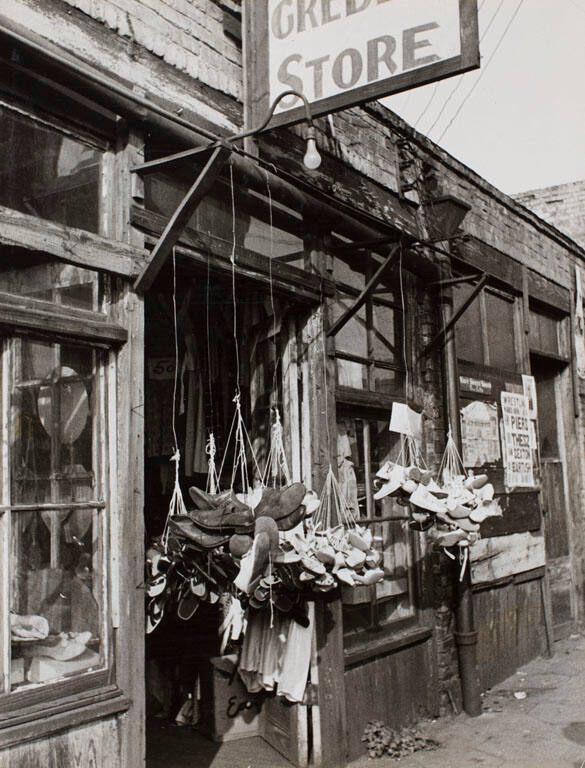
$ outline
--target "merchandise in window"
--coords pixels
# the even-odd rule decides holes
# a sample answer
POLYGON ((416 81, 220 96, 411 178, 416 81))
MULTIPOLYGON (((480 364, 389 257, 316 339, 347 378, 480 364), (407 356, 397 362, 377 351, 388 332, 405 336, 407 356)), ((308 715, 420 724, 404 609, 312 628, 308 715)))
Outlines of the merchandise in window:
POLYGON ((4 468, 2 490, 4 518, 2 547, 10 556, 3 564, 3 578, 8 585, 10 620, 10 679, 4 678, 5 690, 21 689, 29 685, 56 681, 104 666, 104 530, 105 494, 102 474, 104 465, 105 401, 100 389, 101 353, 88 347, 13 338, 4 342, 2 361, 2 418, 3 440, 9 455, 8 465, 4 468))
POLYGON ((341 488, 356 518, 364 521, 373 534, 374 546, 382 555, 381 566, 384 572, 384 579, 371 587, 362 587, 344 591, 343 601, 344 631, 346 645, 350 646, 359 640, 359 633, 365 630, 374 630, 414 616, 414 537, 407 524, 408 510, 391 497, 375 500, 373 481, 376 471, 388 460, 397 461, 400 451, 400 436, 389 431, 387 420, 374 420, 340 415, 337 422, 338 438, 338 475, 341 488))

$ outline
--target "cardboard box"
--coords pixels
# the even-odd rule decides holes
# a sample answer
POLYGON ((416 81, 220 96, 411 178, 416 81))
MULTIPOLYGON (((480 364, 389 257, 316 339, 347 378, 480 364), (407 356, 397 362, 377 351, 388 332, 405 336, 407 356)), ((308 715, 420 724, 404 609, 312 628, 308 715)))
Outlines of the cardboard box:
POLYGON ((236 667, 237 658, 234 654, 211 658, 212 670, 212 707, 210 727, 212 740, 220 742, 261 735, 261 711, 265 693, 249 693, 239 677, 236 667))

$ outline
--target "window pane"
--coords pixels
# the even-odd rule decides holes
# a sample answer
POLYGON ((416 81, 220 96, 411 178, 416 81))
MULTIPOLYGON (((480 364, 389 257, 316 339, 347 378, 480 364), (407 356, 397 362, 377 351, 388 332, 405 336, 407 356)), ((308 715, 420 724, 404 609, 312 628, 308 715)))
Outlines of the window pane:
MULTIPOLYGON (((455 325, 455 331, 457 358, 479 364, 484 362, 479 298, 477 296, 472 303, 465 311, 455 325)), ((473 287, 465 284, 454 285, 454 313, 472 293, 473 287)))
POLYGON ((94 484, 94 473, 92 451, 93 434, 92 411, 93 358, 91 350, 78 347, 29 341, 15 344, 16 369, 12 403, 12 422, 15 426, 12 450, 12 504, 49 503, 88 499, 94 484))
MULTIPOLYGON (((335 340, 336 352, 342 352, 366 358, 368 354, 367 343, 366 314, 366 309, 362 306, 341 329, 335 336, 335 340)), ((332 303, 331 322, 332 324, 351 307, 354 301, 354 297, 343 296, 338 294, 332 303)))
POLYGON ((405 377, 403 372, 389 369, 385 369, 377 366, 374 369, 374 389, 376 392, 380 392, 388 394, 394 394, 399 393, 403 390, 405 377))
POLYGON ((559 354, 559 347, 558 328, 560 323, 557 319, 531 309, 529 313, 529 341, 531 349, 552 354, 559 354))
POLYGON ((3 152, 0 164, 0 204, 42 218, 94 232, 99 230, 99 199, 100 151, 61 133, 55 129, 14 112, 0 105, 0 147, 11 147, 11 152, 3 152))
POLYGON ((101 635, 102 541, 102 505, 97 484, 97 436, 103 431, 96 428, 96 353, 87 348, 16 339, 12 345, 13 372, 10 408, 11 505, 28 505, 26 510, 13 510, 11 517, 11 604, 12 646, 11 687, 64 677, 100 664, 101 635), (67 507, 68 503, 91 502, 88 506, 67 507))
POLYGON ((343 386, 358 389, 366 389, 368 385, 367 382, 367 366, 364 364, 338 358, 336 359, 337 368, 337 382, 338 386, 343 386))
POLYGON ((6 247, 0 249, 0 291, 26 296, 56 303, 69 307, 99 311, 99 301, 98 290, 99 282, 97 273, 58 261, 52 261, 47 257, 19 248, 6 247))
POLYGON ((65 677, 100 665, 100 587, 100 510, 88 509, 16 512, 12 513, 11 607, 11 689, 27 683, 38 683, 65 677))
POLYGON ((514 302, 485 290, 486 324, 488 332, 489 356, 489 366, 505 368, 511 370, 516 370, 515 338, 514 327, 514 302))
POLYGON ((372 337, 373 355, 376 360, 388 362, 402 362, 403 334, 402 313, 389 307, 373 304, 373 326, 372 337))

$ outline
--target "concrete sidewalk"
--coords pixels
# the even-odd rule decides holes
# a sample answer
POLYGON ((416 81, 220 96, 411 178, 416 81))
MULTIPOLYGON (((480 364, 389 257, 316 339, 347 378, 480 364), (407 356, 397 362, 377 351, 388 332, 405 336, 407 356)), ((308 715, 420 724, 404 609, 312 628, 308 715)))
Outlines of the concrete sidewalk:
POLYGON ((350 768, 514 768, 585 768, 585 639, 580 635, 555 643, 553 658, 537 658, 483 696, 483 714, 475 718, 463 715, 419 723, 416 730, 440 743, 438 749, 421 751, 399 759, 387 757, 370 759, 365 757, 350 763, 350 768))

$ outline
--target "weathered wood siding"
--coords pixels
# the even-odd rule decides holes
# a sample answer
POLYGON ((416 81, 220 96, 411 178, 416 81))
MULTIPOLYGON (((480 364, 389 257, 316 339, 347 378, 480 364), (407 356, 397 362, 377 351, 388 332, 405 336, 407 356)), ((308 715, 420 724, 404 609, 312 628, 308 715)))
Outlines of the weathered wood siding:
POLYGON ((516 669, 544 652, 546 648, 546 637, 544 628, 543 605, 541 589, 541 578, 526 582, 513 583, 474 592, 474 614, 478 633, 477 658, 481 689, 486 690, 514 673, 516 669))
POLYGON ((422 717, 433 714, 434 700, 433 686, 430 682, 432 644, 430 640, 355 666, 345 671, 346 709, 348 760, 364 755, 364 746, 361 742, 361 737, 368 721, 379 720, 389 727, 398 729, 409 723, 414 723, 422 717))
POLYGON ((110 718, 96 722, 90 726, 70 730, 41 740, 28 742, 0 753, 0 768, 112 768, 122 765, 121 744, 118 718, 110 718))

